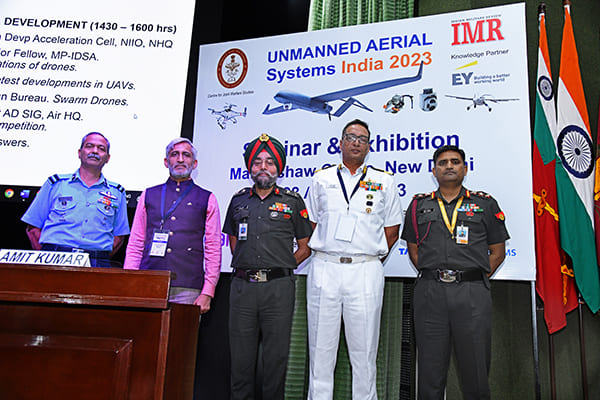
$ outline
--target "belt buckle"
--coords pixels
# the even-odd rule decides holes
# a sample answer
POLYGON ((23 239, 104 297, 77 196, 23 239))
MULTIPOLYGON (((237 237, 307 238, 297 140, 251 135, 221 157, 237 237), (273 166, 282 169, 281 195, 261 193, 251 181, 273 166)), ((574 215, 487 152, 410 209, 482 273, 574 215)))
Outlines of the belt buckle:
POLYGON ((438 278, 441 282, 448 283, 454 283, 458 281, 459 272, 458 271, 450 270, 438 270, 438 278))
POLYGON ((262 270, 257 270, 254 274, 250 274, 248 275, 252 282, 264 282, 268 281, 267 272, 268 271, 262 270))
POLYGON ((352 257, 339 257, 339 262, 343 264, 351 264, 352 262, 352 257))

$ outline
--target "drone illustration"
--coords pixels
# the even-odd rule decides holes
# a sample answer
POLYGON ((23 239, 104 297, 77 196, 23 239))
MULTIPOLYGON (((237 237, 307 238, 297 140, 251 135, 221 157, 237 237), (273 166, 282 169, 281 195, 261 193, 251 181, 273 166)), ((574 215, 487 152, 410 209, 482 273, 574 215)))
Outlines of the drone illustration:
POLYGON ((422 76, 423 65, 422 62, 416 75, 409 77, 398 78, 364 85, 356 87, 328 93, 312 97, 302 94, 289 91, 280 91, 273 98, 282 105, 271 109, 268 103, 262 114, 268 115, 298 109, 321 114, 328 114, 330 121, 332 116, 339 117, 349 108, 353 105, 371 112, 371 109, 353 97, 362 94, 380 90, 390 87, 410 83, 420 80, 422 76), (327 103, 335 100, 340 100, 344 102, 332 115, 333 106, 327 103))
POLYGON ((237 117, 245 117, 247 113, 247 108, 245 107, 243 112, 234 110, 235 107, 238 107, 234 104, 226 103, 222 110, 217 110, 210 108, 207 109, 214 115, 217 123, 221 129, 226 129, 226 125, 228 121, 230 121, 235 124, 237 121, 237 117))
POLYGON ((520 99, 496 99, 493 95, 489 94, 484 94, 479 97, 476 93, 473 97, 467 97, 448 95, 444 95, 447 97, 454 98, 462 100, 472 101, 472 104, 465 109, 470 110, 472 105, 474 110, 477 106, 483 106, 487 107, 488 111, 491 113, 492 109, 488 102, 496 103, 510 101, 517 101, 520 99))
POLYGON ((394 95, 383 107, 385 112, 387 113, 389 112, 394 114, 399 112, 405 105, 405 101, 404 98, 406 97, 410 98, 411 108, 412 110, 413 106, 413 95, 394 95))

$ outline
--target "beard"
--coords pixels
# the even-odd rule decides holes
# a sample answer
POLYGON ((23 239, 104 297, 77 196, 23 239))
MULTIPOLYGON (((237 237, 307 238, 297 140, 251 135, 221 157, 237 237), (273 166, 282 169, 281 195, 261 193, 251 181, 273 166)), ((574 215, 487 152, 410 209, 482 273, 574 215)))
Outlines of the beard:
POLYGON ((251 177, 255 184, 258 189, 268 189, 272 187, 275 183, 277 179, 277 175, 273 175, 266 171, 260 171, 256 173, 251 173, 251 177))
POLYGON ((169 171, 172 178, 175 179, 179 180, 184 179, 188 179, 191 175, 193 169, 190 165, 190 167, 186 167, 185 171, 175 169, 180 165, 172 165, 170 166, 169 167, 169 171))

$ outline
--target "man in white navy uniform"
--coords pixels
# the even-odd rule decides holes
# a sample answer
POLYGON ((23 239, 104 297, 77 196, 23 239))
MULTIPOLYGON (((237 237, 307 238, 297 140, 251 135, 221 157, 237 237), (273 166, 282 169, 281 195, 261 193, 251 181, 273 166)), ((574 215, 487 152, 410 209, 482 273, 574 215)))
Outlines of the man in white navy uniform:
POLYGON ((307 286, 307 304, 310 366, 308 399, 331 399, 333 395, 333 379, 339 340, 341 319, 344 319, 345 332, 352 369, 352 391, 354 400, 367 400, 376 399, 376 362, 384 284, 384 275, 382 261, 399 236, 399 227, 402 221, 402 210, 399 197, 392 174, 366 165, 365 160, 369 150, 370 133, 367 124, 359 119, 348 123, 343 129, 340 144, 342 163, 319 171, 314 175, 309 192, 307 206, 314 229, 309 245, 314 252, 308 271, 307 286))

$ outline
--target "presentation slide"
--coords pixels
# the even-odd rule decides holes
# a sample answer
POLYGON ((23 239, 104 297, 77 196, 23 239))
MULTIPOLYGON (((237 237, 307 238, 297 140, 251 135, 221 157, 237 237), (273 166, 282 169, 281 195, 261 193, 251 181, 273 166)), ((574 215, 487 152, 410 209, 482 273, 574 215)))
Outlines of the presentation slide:
POLYGON ((74 172, 79 165, 77 150, 84 135, 93 131, 102 133, 109 139, 111 158, 103 171, 108 179, 119 183, 129 190, 141 190, 166 178, 167 174, 163 164, 164 148, 170 139, 180 136, 195 0, 181 0, 171 2, 160 0, 107 0, 96 2, 76 0, 2 0, 0 8, 0 185, 40 186, 50 174, 74 172))
MULTIPOLYGON (((434 191, 438 186, 430 171, 433 151, 444 144, 457 145, 465 150, 469 172, 464 183, 468 189, 488 192, 496 198, 505 214, 511 239, 507 243, 506 260, 493 278, 516 280, 535 280, 535 272, 531 172, 531 147, 524 3, 366 25, 201 46, 200 50, 194 140, 200 152, 196 181, 216 194, 223 219, 232 194, 252 184, 243 162, 244 146, 263 132, 278 138, 287 148, 287 165, 278 182, 281 186, 297 191, 305 198, 310 189, 311 178, 316 169, 340 162, 339 140, 343 126, 355 117, 367 121, 371 128, 370 152, 367 163, 395 174, 398 193, 406 210, 414 194, 434 191)), ((416 272, 407 255, 406 243, 400 241, 385 262, 387 276, 415 276, 416 272)), ((224 236, 223 263, 225 271, 230 265, 230 252, 224 236)))

